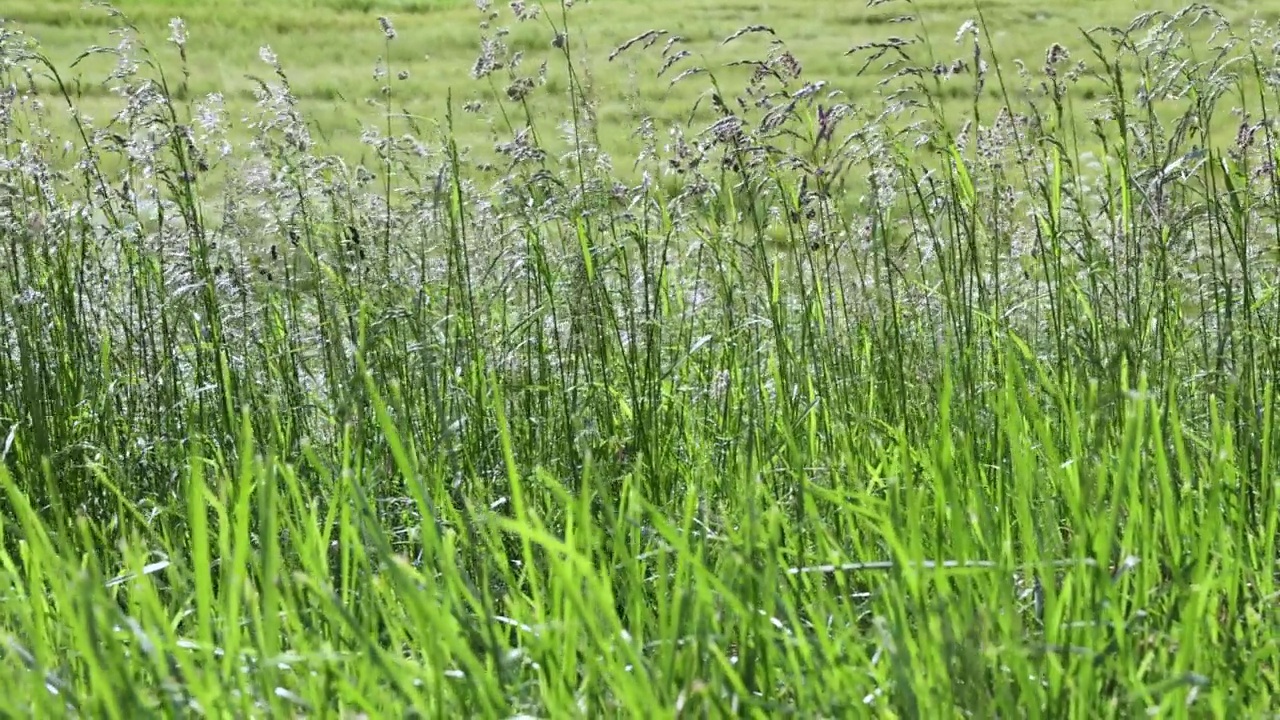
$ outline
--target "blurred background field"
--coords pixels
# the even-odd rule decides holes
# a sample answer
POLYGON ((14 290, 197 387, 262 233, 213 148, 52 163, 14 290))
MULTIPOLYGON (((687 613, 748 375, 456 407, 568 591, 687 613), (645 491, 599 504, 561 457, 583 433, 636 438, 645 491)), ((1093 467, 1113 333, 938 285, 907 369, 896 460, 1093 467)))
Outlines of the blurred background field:
MULTIPOLYGON (((126 0, 115 4, 138 29, 177 86, 178 51, 168 42, 171 18, 182 17, 188 26, 189 87, 181 96, 190 99, 221 92, 233 123, 252 110, 254 83, 247 75, 270 76, 259 50, 268 45, 282 63, 304 114, 328 151, 351 161, 368 160, 368 147, 359 141, 366 126, 383 127, 386 111, 374 103, 384 82, 374 76, 380 60, 388 57, 393 109, 416 119, 429 137, 445 116, 449 97, 454 98, 455 137, 479 157, 491 156, 495 138, 510 136, 490 101, 505 94, 501 78, 475 79, 470 75, 480 53, 482 35, 508 24, 507 45, 524 55, 527 73, 555 51, 551 44, 565 22, 556 9, 523 23, 506 23, 507 3, 494 5, 505 17, 486 29, 481 26, 489 13, 470 0, 256 2, 212 0, 198 3, 126 0), (390 43, 379 29, 378 16, 389 17, 398 36, 390 43), (477 112, 462 112, 473 100, 487 103, 477 112)), ((746 0, 659 0, 655 2, 581 1, 572 10, 570 36, 574 61, 597 102, 600 148, 615 159, 615 170, 625 178, 638 147, 634 132, 645 114, 653 117, 660 131, 671 124, 714 120, 709 102, 697 103, 708 87, 707 82, 670 83, 682 68, 694 63, 713 69, 725 83, 743 79, 749 69, 724 67, 727 62, 762 56, 767 35, 728 45, 722 42, 737 29, 758 23, 771 27, 801 63, 807 80, 824 80, 856 103, 867 103, 886 74, 874 65, 859 76, 863 58, 845 56, 854 45, 927 31, 935 52, 955 52, 944 63, 967 53, 952 41, 963 22, 977 17, 973 3, 938 0, 910 4, 804 0, 761 2, 746 0), (660 76, 662 38, 650 52, 608 57, 623 41, 656 28, 684 37, 692 57, 660 76), (923 25, 898 22, 906 12, 922 17, 923 25)), ((102 82, 114 62, 110 56, 92 56, 71 67, 87 47, 115 45, 109 31, 117 22, 104 11, 75 0, 0 0, 0 16, 34 37, 76 95, 77 104, 91 117, 106 118, 120 106, 102 82)), ((1042 66, 1047 49, 1057 42, 1080 57, 1088 54, 1079 29, 1126 24, 1141 12, 1179 9, 1172 0, 1062 2, 995 0, 981 4, 1001 67, 1009 73, 1018 59, 1031 68, 1042 66)), ((569 79, 563 62, 551 59, 546 89, 531 100, 531 112, 542 122, 544 147, 567 147, 564 139, 544 135, 572 113, 563 99, 569 79)), ((1242 28, 1253 18, 1270 21, 1280 15, 1280 2, 1249 3, 1232 0, 1214 7, 1242 28)), ((962 116, 972 107, 972 83, 954 83, 937 97, 962 116)), ((998 83, 988 81, 981 102, 990 113, 1004 104, 998 83)), ((1089 77, 1076 99, 1089 99, 1089 77)), ((1212 128, 1212 133, 1230 135, 1235 127, 1212 128)))

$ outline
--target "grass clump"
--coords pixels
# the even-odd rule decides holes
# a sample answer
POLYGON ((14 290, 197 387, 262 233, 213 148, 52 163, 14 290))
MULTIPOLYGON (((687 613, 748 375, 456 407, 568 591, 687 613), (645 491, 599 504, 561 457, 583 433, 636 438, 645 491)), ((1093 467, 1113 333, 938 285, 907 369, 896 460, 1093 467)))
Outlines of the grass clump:
MULTIPOLYGON (((680 83, 702 83, 715 121, 660 136, 648 119, 637 126, 632 183, 600 148, 590 70, 574 57, 570 3, 535 14, 522 4, 492 12, 474 75, 506 99, 487 108, 453 106, 435 127, 398 112, 395 66, 380 67, 385 116, 363 136, 375 161, 354 167, 322 151, 269 47, 252 116, 227 118, 216 94, 186 99, 122 15, 106 82, 124 108, 106 121, 85 116, 31 39, 3 29, 2 269, 0 596, 5 714, 53 716, 864 716, 1251 716, 1273 706, 1275 689, 1277 275, 1274 29, 1260 24, 1240 31, 1203 5, 1084 33, 1047 49, 1042 67, 1000 61, 980 12, 960 28, 958 58, 939 57, 929 28, 850 49, 851 61, 883 75, 879 94, 854 100, 829 90, 765 24, 740 29, 724 41, 759 53, 730 69, 698 64, 678 38, 656 30, 617 48, 680 83), (450 131, 465 110, 488 111, 508 132, 487 162, 463 154, 450 131), (542 127, 529 106, 554 62, 565 75, 566 125, 542 127), (504 46, 506 21, 547 23, 555 40, 540 59, 504 46), (965 118, 937 101, 947 92, 974 98, 965 118), (1206 139, 1225 122, 1239 129, 1227 147, 1206 139), (78 130, 68 138, 47 130, 65 112, 78 130), (978 99, 994 85, 1006 102, 993 113, 978 99), (1107 88, 1092 101, 1076 96, 1082 81, 1107 88), (545 149, 558 132, 569 152, 545 149)), ((176 20, 170 41, 185 59, 186 28, 176 20)), ((391 19, 369 30, 397 42, 391 19)))

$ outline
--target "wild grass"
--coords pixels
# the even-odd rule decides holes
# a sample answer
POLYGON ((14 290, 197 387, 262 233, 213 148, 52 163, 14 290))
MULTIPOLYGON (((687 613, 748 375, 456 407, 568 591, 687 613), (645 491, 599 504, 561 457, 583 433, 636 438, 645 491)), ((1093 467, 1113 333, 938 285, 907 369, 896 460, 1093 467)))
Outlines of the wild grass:
MULTIPOLYGON (((474 0, 417 0, 371 3, 366 0, 206 0, 196 3, 167 0, 121 0, 116 4, 152 43, 152 51, 167 68, 178 67, 177 48, 163 43, 171 17, 182 16, 194 33, 187 49, 189 77, 171 89, 180 101, 218 92, 230 121, 227 131, 237 144, 252 138, 238 120, 255 112, 255 77, 264 72, 257 50, 269 45, 288 69, 295 101, 327 152, 353 164, 375 160, 361 136, 368 125, 381 125, 379 59, 393 68, 394 107, 431 132, 452 99, 457 110, 472 102, 484 109, 474 113, 457 111, 451 132, 464 156, 493 163, 492 146, 509 135, 495 103, 506 100, 505 84, 470 80, 488 11, 478 11, 474 0), (394 15, 398 39, 389 45, 373 28, 378 15, 394 15)), ((615 46, 656 26, 684 38, 682 45, 701 64, 715 66, 760 55, 764 40, 752 37, 725 46, 721 41, 737 27, 764 22, 781 34, 810 77, 822 78, 854 99, 874 94, 883 72, 857 73, 863 59, 844 55, 852 45, 915 32, 909 23, 894 22, 911 11, 896 2, 872 6, 836 0, 656 0, 577 3, 570 48, 594 86, 600 148, 620 161, 612 172, 631 184, 640 179, 628 160, 634 155, 636 127, 648 116, 661 134, 693 117, 698 124, 709 124, 716 116, 707 103, 697 104, 702 85, 670 82, 675 72, 656 76, 652 57, 627 54, 608 60, 615 46)), ((121 109, 120 100, 100 81, 115 65, 109 56, 80 57, 87 46, 117 44, 107 33, 115 23, 106 12, 83 10, 84 0, 0 0, 0 15, 40 40, 42 50, 59 68, 81 111, 102 123, 121 109)), ((1036 67, 1053 41, 1073 41, 1080 27, 1125 24, 1139 11, 1179 9, 1176 1, 1050 3, 1043 0, 989 0, 982 5, 993 32, 990 41, 1007 64, 1017 58, 1036 67)), ((563 63, 551 62, 545 91, 530 96, 528 106, 545 132, 539 141, 553 154, 570 148, 557 127, 573 117, 565 101, 569 77, 563 63)), ((504 44, 534 60, 546 57, 560 19, 551 11, 530 22, 505 23, 504 44)), ((947 1, 927 5, 934 46, 947 53, 955 31, 971 14, 971 3, 947 1)), ((1277 18, 1280 0, 1229 2, 1219 8, 1234 22, 1245 25, 1252 17, 1277 18)), ((969 111, 970 94, 962 87, 941 87, 936 98, 959 116, 969 111)), ((1005 103, 992 85, 980 97, 984 111, 993 113, 1005 103)), ((1106 86, 1087 77, 1075 93, 1079 99, 1098 95, 1106 86)), ((721 80, 738 85, 750 75, 747 68, 721 68, 721 80)), ((74 124, 55 114, 49 125, 59 136, 74 132, 74 124)), ((55 86, 37 79, 40 89, 55 92, 55 86)), ((492 5, 507 11, 507 1, 492 5)))
MULTIPOLYGON (((449 101, 435 134, 398 114, 392 65, 382 123, 364 137, 374 161, 349 165, 314 138, 282 62, 267 48, 254 111, 235 131, 217 96, 180 94, 190 41, 182 21, 170 29, 177 65, 159 63, 122 14, 105 83, 124 109, 108 121, 77 114, 74 94, 31 38, 7 28, 0 37, 4 158, 0 174, 0 417, 4 420, 0 559, 1 711, 8 716, 855 717, 1261 717, 1276 705, 1276 405, 1280 185, 1276 181, 1277 34, 1264 23, 1238 28, 1204 5, 1062 38, 1036 67, 1003 62, 980 11, 939 46, 927 17, 852 54, 885 79, 877 93, 850 99, 810 76, 770 26, 726 29, 726 41, 764 49, 740 77, 681 53, 681 40, 656 31, 616 49, 697 87, 715 120, 663 136, 642 120, 631 156, 616 159, 599 147, 599 92, 568 41, 516 60, 500 29, 530 11, 519 5, 495 12, 476 73, 506 98, 488 109, 509 131, 487 176, 449 134, 463 108, 449 101), (558 90, 568 126, 541 126, 529 99, 558 90), (569 80, 559 89, 541 83, 543 59, 569 80), (978 100, 994 87, 1005 104, 995 112, 978 100), (964 117, 938 99, 969 96, 964 117), (565 153, 543 145, 563 131, 565 153), (53 132, 65 111, 74 133, 53 132), (635 181, 614 171, 635 161, 635 181)), ((541 9, 570 38, 577 7, 541 9)), ((369 28, 387 48, 400 41, 392 18, 369 28)))

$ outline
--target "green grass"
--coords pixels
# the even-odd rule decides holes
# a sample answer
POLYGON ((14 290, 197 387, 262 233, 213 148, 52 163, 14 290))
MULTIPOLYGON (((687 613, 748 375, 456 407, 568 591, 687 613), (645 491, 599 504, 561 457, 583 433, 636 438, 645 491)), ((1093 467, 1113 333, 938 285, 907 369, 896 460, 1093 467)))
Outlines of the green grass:
MULTIPOLYGON (((270 45, 286 68, 298 102, 331 151, 354 163, 372 156, 360 139, 366 125, 381 127, 381 112, 370 104, 383 84, 372 77, 379 58, 388 58, 394 75, 407 70, 409 78, 392 82, 395 107, 430 124, 443 116, 450 96, 459 106, 474 99, 487 104, 480 115, 461 114, 452 132, 463 147, 489 158, 495 138, 507 133, 492 108, 507 86, 503 80, 472 80, 469 75, 480 47, 482 13, 466 0, 435 0, 373 3, 332 0, 309 2, 248 2, 244 0, 210 0, 196 4, 150 0, 123 0, 118 4, 173 73, 178 66, 176 52, 163 44, 171 17, 184 17, 191 29, 189 48, 190 98, 217 91, 225 96, 228 116, 237 121, 252 108, 254 83, 245 76, 271 74, 259 58, 259 47, 270 45), (378 30, 377 16, 390 15, 399 36, 389 45, 378 30)), ((805 66, 807 76, 823 79, 857 99, 871 95, 883 74, 857 75, 861 60, 844 56, 852 46, 892 35, 910 35, 914 28, 891 21, 914 12, 923 13, 936 48, 945 60, 965 53, 951 42, 958 27, 974 15, 972 3, 951 1, 868 7, 837 0, 796 0, 762 3, 751 0, 657 0, 653 2, 595 1, 574 8, 573 53, 588 63, 598 105, 599 142, 603 150, 619 158, 634 155, 633 131, 643 116, 653 116, 661 130, 686 122, 705 86, 693 83, 668 84, 683 65, 659 78, 657 54, 627 55, 608 63, 608 54, 627 39, 656 28, 684 36, 693 63, 714 66, 760 54, 764 41, 722 45, 722 40, 741 27, 759 22, 773 27, 805 66)), ((99 84, 114 60, 92 58, 74 69, 69 66, 88 46, 117 44, 107 33, 115 22, 100 10, 83 10, 83 0, 0 0, 0 14, 34 36, 68 82, 79 79, 77 105, 101 120, 118 110, 120 102, 99 84)), ((1050 44, 1058 41, 1079 52, 1079 28, 1125 24, 1141 11, 1178 9, 1175 0, 1054 3, 995 0, 982 4, 993 33, 992 42, 1006 64, 1017 58, 1037 68, 1050 44)), ((552 129, 572 114, 563 101, 569 80, 562 64, 549 67, 550 92, 531 103, 531 110, 549 127, 548 148, 568 149, 552 129)), ((532 59, 544 57, 561 17, 555 9, 536 20, 510 24, 509 45, 532 59)), ((1251 17, 1276 18, 1280 3, 1227 2, 1217 6, 1242 27, 1251 17)), ((965 113, 970 98, 963 88, 951 88, 937 97, 955 112, 965 113)), ((984 106, 993 111, 1004 103, 992 86, 983 95, 984 106)), ((698 121, 713 119, 703 103, 698 121)), ((238 125, 230 129, 236 138, 248 135, 238 125)))
MULTIPOLYGON (((806 38, 838 17, 903 15, 906 5, 796 7, 595 3, 549 10, 576 44, 530 49, 525 68, 547 61, 552 81, 468 115, 460 109, 480 83, 417 68, 391 95, 422 102, 420 124, 359 99, 375 92, 370 65, 347 67, 341 58, 393 53, 392 75, 440 37, 468 38, 458 8, 395 14, 396 38, 384 38, 370 9, 191 5, 186 64, 161 28, 176 10, 156 3, 124 6, 157 36, 125 53, 137 70, 108 78, 115 59, 92 55, 78 88, 69 62, 113 27, 104 13, 23 9, 40 47, 6 32, 0 44, 0 143, 0 488, 0 715, 28 717, 1136 717, 1262 717, 1278 704, 1276 382, 1280 368, 1280 184, 1276 176, 1277 28, 1191 26, 1194 13, 1160 14, 1128 33, 1079 34, 1068 24, 1134 14, 1115 2, 1054 11, 1041 38, 1021 4, 992 4, 975 31, 953 46, 960 10, 920 5, 931 40, 890 55, 912 72, 883 86, 845 74, 849 44, 923 32, 918 22, 806 38), (607 83, 629 86, 602 54, 663 18, 705 50, 750 20, 776 25, 805 67, 753 32, 720 51, 761 60, 758 84, 739 68, 689 77, 670 95, 620 100, 607 83), (281 67, 259 63, 260 97, 239 76, 274 22, 281 67), (492 170, 460 148, 489 131, 510 150, 492 170), (986 72, 934 78, 932 54, 986 60, 986 72), (395 143, 353 141, 338 118, 363 118, 395 143), (658 128, 700 101, 700 122, 670 136, 658 128), (1073 57, 1046 71, 1044 46, 1057 40, 1073 57), (227 116, 203 111, 210 91, 225 92, 227 116), (112 123, 104 115, 111 94, 133 99, 112 123), (1028 78, 1011 61, 1025 38, 1028 78)), ((527 23, 513 37, 548 37, 527 23)))

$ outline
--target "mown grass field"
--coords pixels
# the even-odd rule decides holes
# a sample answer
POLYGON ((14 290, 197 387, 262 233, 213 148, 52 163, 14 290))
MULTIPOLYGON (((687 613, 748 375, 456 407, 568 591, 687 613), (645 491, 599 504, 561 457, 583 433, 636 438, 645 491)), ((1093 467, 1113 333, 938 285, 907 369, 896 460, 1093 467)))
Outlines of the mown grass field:
POLYGON ((982 15, 952 3, 603 3, 498 7, 484 29, 476 7, 433 3, 124 3, 149 47, 103 7, 1 2, 0 77, 0 681, 0 716, 45 718, 228 717, 1263 718, 1280 708, 1277 380, 1280 375, 1280 30, 1260 5, 1132 7, 1124 3, 984 4, 982 15), (666 85, 705 58, 755 61, 666 85), (487 32, 489 74, 469 76, 487 32), (879 49, 870 77, 851 72, 879 49))
MULTIPOLYGON (((462 144, 489 158, 495 140, 507 132, 496 112, 462 113, 462 105, 475 99, 490 103, 505 93, 502 78, 471 79, 470 74, 480 50, 482 13, 471 0, 424 0, 420 2, 259 2, 216 0, 195 4, 149 0, 126 0, 117 4, 174 75, 179 66, 175 49, 166 45, 171 17, 183 17, 190 25, 188 98, 222 92, 230 119, 238 119, 253 106, 254 77, 271 73, 258 56, 261 46, 270 46, 283 64, 301 107, 332 151, 355 163, 371 154, 359 140, 366 125, 383 126, 384 111, 369 104, 386 84, 373 76, 379 60, 387 57, 392 76, 408 71, 408 79, 392 81, 393 107, 417 118, 426 129, 442 121, 451 95, 457 116, 454 133, 462 144), (398 36, 388 44, 376 24, 378 16, 391 16, 398 36)), ((911 35, 921 28, 893 22, 904 15, 922 15, 941 61, 965 56, 952 40, 963 22, 975 17, 971 2, 919 2, 910 7, 818 0, 791 3, 732 0, 696 0, 692 2, 595 2, 574 8, 572 51, 597 92, 600 145, 620 159, 618 172, 626 172, 625 158, 636 155, 635 129, 645 114, 662 125, 688 123, 706 82, 669 83, 687 63, 657 78, 663 59, 655 52, 628 54, 610 63, 609 54, 627 39, 656 28, 684 37, 695 62, 715 69, 731 82, 746 72, 723 67, 726 62, 763 56, 764 38, 725 46, 723 40, 742 27, 759 23, 772 27, 804 66, 807 79, 824 79, 856 100, 873 94, 884 73, 857 74, 865 58, 845 56, 853 46, 895 35, 911 35)), ((993 47, 1006 65, 1018 59, 1036 68, 1053 42, 1081 52, 1080 28, 1126 24, 1141 12, 1179 8, 1175 0, 1059 3, 997 0, 981 4, 991 26, 993 47)), ((90 115, 104 118, 119 109, 119 102, 99 82, 113 62, 108 58, 90 58, 74 71, 69 66, 88 46, 116 44, 107 34, 113 20, 78 0, 51 0, 39 3, 2 0, 0 14, 35 36, 69 82, 79 78, 78 103, 90 115)), ((563 19, 555 9, 534 21, 511 24, 507 44, 525 54, 533 67, 553 53, 550 44, 563 19)), ((531 110, 546 122, 549 146, 564 150, 555 126, 570 116, 563 92, 569 82, 565 68, 554 62, 549 69, 549 94, 534 99, 531 110)), ((1215 6, 1242 27, 1252 17, 1274 19, 1280 12, 1280 4, 1229 1, 1215 6)), ((952 87, 939 98, 962 114, 971 100, 970 88, 952 87)), ((994 83, 981 96, 988 111, 1004 104, 994 83)), ((712 117, 705 101, 694 121, 712 117)))

